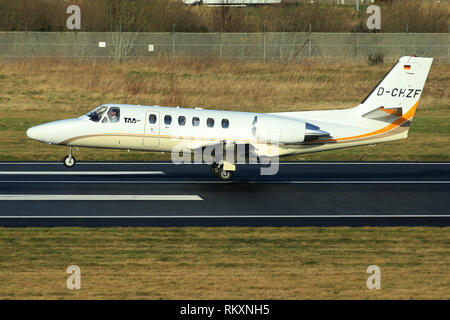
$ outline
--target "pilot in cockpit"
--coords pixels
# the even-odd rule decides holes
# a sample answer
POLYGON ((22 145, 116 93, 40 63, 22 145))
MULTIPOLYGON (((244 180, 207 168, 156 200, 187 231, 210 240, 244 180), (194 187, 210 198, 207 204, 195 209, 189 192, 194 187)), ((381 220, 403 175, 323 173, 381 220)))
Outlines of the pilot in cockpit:
POLYGON ((116 110, 115 109, 111 109, 110 112, 109 116, 111 124, 112 123, 114 123, 119 121, 119 117, 116 110))

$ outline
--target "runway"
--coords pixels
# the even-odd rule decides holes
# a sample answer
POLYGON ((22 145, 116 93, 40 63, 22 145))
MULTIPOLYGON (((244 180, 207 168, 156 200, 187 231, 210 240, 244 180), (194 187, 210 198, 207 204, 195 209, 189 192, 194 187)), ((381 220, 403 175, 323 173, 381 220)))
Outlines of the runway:
POLYGON ((61 163, 43 162, 0 162, 0 226, 14 227, 33 226, 83 226, 90 227, 113 226, 450 226, 450 163, 392 163, 286 162, 280 164, 278 174, 274 176, 260 174, 261 165, 239 165, 232 182, 217 181, 211 174, 208 166, 203 164, 141 163, 99 163, 81 162, 71 169, 65 168, 61 163))

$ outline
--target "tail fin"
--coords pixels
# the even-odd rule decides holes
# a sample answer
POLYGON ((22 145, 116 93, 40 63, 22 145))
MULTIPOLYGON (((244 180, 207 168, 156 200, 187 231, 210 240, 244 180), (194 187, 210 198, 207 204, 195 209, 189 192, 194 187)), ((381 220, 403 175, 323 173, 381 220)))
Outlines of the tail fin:
POLYGON ((400 117, 410 120, 414 115, 426 81, 433 59, 411 56, 405 56, 400 59, 386 75, 375 87, 356 109, 360 115, 367 118, 390 122, 393 117, 400 117))

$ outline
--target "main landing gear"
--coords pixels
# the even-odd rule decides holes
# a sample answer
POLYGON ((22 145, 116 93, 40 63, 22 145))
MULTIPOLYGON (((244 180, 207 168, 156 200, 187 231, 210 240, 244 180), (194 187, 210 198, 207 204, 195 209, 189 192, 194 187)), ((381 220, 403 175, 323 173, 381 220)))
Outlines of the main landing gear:
POLYGON ((66 167, 70 168, 76 165, 76 160, 72 155, 72 147, 70 147, 69 154, 69 155, 64 158, 63 162, 66 167))
POLYGON ((235 166, 234 164, 224 163, 223 164, 213 163, 211 166, 211 173, 218 178, 223 181, 229 181, 232 179, 233 175, 233 171, 235 171, 235 166))

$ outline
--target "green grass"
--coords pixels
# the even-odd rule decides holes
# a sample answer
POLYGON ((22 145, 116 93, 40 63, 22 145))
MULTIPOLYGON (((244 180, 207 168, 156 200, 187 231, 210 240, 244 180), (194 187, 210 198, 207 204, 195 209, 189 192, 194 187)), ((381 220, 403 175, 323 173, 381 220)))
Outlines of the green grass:
POLYGON ((94 228, 0 228, 0 299, 241 299, 450 299, 450 228, 94 228), (82 275, 82 291, 66 290, 66 268, 72 264, 79 265, 82 275), (380 266, 382 274, 382 289, 374 291, 366 289, 366 268, 373 264, 380 266))
MULTIPOLYGON (((346 108, 355 106, 379 80, 390 67, 345 64, 321 64, 315 62, 311 64, 235 63, 227 61, 186 59, 154 59, 139 61, 129 61, 124 63, 40 59, 34 60, 0 61, 0 161, 27 160, 60 160, 67 154, 67 148, 51 146, 28 139, 25 134, 28 127, 56 120, 80 116, 98 105, 112 102, 151 105, 193 107, 262 112, 346 108)), ((450 93, 448 89, 450 75, 450 65, 435 64, 432 68, 407 140, 377 145, 287 157, 285 160, 354 161, 450 161, 450 93)), ((133 152, 83 148, 74 155, 79 160, 141 161, 170 160, 170 154, 133 152)))

